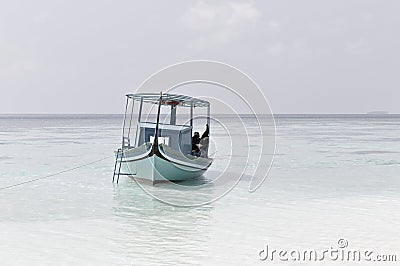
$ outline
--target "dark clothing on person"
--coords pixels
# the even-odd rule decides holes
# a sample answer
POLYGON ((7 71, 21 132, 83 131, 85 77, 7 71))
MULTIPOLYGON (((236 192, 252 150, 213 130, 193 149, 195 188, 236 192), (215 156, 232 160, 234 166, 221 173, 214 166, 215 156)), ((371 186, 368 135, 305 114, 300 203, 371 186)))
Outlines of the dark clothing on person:
POLYGON ((198 132, 195 132, 193 137, 192 138, 192 151, 195 152, 200 152, 198 145, 200 143, 200 139, 199 134, 198 132))
POLYGON ((210 125, 206 124, 206 129, 204 133, 202 134, 201 139, 208 137, 209 137, 209 126, 210 125))

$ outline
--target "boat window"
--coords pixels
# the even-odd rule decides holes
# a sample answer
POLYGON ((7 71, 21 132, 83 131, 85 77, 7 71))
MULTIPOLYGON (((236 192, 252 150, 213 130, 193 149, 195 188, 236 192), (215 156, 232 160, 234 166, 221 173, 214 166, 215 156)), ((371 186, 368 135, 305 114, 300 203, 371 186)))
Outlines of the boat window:
MULTIPOLYGON (((169 145, 169 137, 158 137, 158 143, 161 144, 169 145)), ((154 141, 154 136, 150 136, 150 142, 153 143, 154 141)))

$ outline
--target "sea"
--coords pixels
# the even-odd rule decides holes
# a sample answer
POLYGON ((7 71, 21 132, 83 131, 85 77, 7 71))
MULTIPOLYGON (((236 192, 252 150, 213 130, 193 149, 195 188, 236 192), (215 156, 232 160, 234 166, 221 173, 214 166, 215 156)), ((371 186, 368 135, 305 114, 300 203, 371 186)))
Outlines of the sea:
POLYGON ((221 116, 211 123, 210 138, 213 146, 209 148, 214 161, 208 172, 198 180, 180 184, 143 184, 128 176, 120 176, 118 184, 112 182, 115 158, 113 152, 121 146, 121 129, 123 119, 121 115, 0 115, 0 265, 257 265, 399 265, 400 254, 400 115, 372 114, 368 115, 274 115, 275 130, 265 139, 257 126, 271 123, 271 117, 261 117, 255 122, 249 117, 234 119, 230 116, 221 116), (253 181, 259 185, 254 192, 249 189, 253 181), (213 182, 225 173, 222 182, 213 182), (266 150, 258 149, 265 144, 266 150), (230 136, 235 135, 235 144, 230 136))

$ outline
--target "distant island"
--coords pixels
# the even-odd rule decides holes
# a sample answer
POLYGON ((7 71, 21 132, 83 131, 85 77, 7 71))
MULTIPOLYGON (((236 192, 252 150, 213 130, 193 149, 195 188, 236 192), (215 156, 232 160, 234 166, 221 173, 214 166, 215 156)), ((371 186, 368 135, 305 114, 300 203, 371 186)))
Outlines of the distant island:
POLYGON ((385 115, 390 113, 387 111, 370 111, 372 112, 367 112, 367 114, 378 115, 385 115))

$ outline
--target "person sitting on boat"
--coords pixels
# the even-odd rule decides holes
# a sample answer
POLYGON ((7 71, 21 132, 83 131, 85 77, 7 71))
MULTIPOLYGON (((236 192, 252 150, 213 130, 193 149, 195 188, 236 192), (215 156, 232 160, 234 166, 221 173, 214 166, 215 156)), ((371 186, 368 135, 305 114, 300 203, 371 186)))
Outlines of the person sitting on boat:
POLYGON ((209 126, 206 123, 206 129, 205 131, 200 138, 199 132, 195 132, 193 137, 192 138, 192 154, 196 156, 200 156, 205 157, 203 156, 204 152, 204 148, 206 148, 202 146, 207 146, 208 149, 209 126))
POLYGON ((203 139, 207 137, 209 137, 209 126, 210 125, 206 124, 206 129, 204 133, 202 134, 201 139, 203 139))
POLYGON ((198 146, 200 150, 200 157, 204 157, 207 158, 208 156, 209 137, 209 127, 207 123, 206 125, 206 129, 205 131, 202 135, 198 146))

